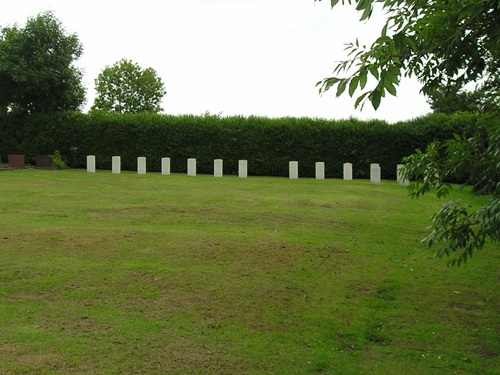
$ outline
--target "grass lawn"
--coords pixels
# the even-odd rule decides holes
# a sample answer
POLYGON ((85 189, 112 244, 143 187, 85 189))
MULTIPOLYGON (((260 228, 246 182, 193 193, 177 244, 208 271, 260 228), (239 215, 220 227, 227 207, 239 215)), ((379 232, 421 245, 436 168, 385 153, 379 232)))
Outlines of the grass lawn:
MULTIPOLYGON (((251 177, 247 178, 148 174, 140 175, 128 171, 116 176, 105 170, 91 175, 82 170, 49 171, 33 170, 0 171, 0 374, 384 374, 498 374, 500 369, 499 268, 498 247, 490 245, 463 268, 447 269, 445 259, 434 259, 434 250, 421 245, 430 217, 443 202, 432 196, 412 201, 396 182, 384 181, 378 187, 365 180, 352 181, 251 177)), ((488 199, 455 193, 475 206, 488 199)))

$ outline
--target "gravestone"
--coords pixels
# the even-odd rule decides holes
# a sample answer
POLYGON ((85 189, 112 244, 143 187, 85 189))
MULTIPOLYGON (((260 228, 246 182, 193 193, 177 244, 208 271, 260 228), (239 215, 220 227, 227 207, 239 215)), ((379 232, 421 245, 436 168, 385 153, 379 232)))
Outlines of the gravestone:
POLYGON ((289 178, 292 179, 298 179, 298 161, 290 161, 289 164, 289 178))
POLYGON ((343 179, 345 180, 349 180, 349 181, 353 179, 353 167, 351 163, 344 163, 343 166, 343 179))
POLYGON ((223 160, 221 159, 215 159, 214 162, 214 177, 223 177, 223 160))
POLYGON ((370 164, 370 179, 371 183, 376 184, 380 184, 381 180, 381 169, 379 165, 380 164, 372 163, 374 164, 370 164))
POLYGON ((14 168, 24 168, 25 166, 25 155, 23 154, 9 154, 8 157, 8 163, 9 167, 14 168))
POLYGON ((187 161, 187 175, 190 176, 196 176, 196 159, 194 158, 189 158, 187 161))
POLYGON ((397 179, 398 183, 402 186, 409 186, 409 182, 407 179, 403 179, 401 175, 400 169, 404 167, 404 164, 398 164, 397 167, 397 179))
POLYGON ((240 178, 247 178, 248 174, 248 164, 247 160, 239 160, 239 170, 238 174, 240 178))
POLYGON ((121 157, 119 156, 113 156, 112 159, 112 173, 115 174, 120 174, 121 172, 121 157))
POLYGON ((96 160, 95 155, 88 155, 87 158, 87 172, 90 173, 95 173, 96 169, 96 160))
POLYGON ((317 180, 324 180, 325 178, 325 163, 323 162, 316 162, 315 165, 315 175, 317 180))
POLYGON ((49 168, 49 169, 54 167, 53 160, 51 156, 49 155, 37 155, 36 158, 36 164, 37 168, 49 168))
POLYGON ((164 175, 170 175, 170 158, 166 157, 165 157, 161 159, 161 174, 164 175))
POLYGON ((140 175, 146 174, 146 157, 138 157, 137 162, 137 170, 138 174, 142 174, 140 175))

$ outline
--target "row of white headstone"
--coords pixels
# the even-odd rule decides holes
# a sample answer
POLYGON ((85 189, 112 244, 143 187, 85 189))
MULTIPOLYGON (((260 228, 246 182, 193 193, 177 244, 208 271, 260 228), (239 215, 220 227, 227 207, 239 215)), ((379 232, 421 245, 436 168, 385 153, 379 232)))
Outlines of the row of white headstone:
MULTIPOLYGON (((381 169, 380 164, 370 164, 370 181, 374 184, 381 184, 381 169)), ((315 162, 315 179, 320 180, 325 179, 325 162, 315 162)), ((299 179, 299 174, 298 161, 289 161, 289 179, 299 179)), ((238 171, 239 178, 248 178, 248 164, 247 160, 239 160, 238 171)), ((343 163, 343 180, 353 180, 353 165, 350 163, 343 163)), ((214 177, 223 177, 223 159, 214 159, 214 177)), ((171 175, 170 162, 170 158, 166 157, 161 159, 161 175, 171 175)), ((196 176, 196 158, 189 158, 187 161, 187 176, 196 176)), ((121 156, 112 156, 112 173, 117 174, 121 173, 121 156)), ((96 169, 96 160, 94 154, 87 156, 87 172, 91 173, 95 173, 96 169)), ((138 157, 137 162, 137 170, 138 174, 146 174, 146 157, 138 157)), ((401 177, 400 170, 404 165, 401 164, 397 166, 397 179, 400 185, 406 186, 410 183, 401 177)))

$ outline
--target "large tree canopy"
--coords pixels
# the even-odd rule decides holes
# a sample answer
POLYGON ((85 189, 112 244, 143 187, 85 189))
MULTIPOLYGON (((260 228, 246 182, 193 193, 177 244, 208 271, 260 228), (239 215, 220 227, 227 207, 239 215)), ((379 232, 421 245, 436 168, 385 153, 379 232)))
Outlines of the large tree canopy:
MULTIPOLYGON (((361 20, 369 19, 376 4, 380 4, 387 15, 387 20, 377 40, 369 47, 360 44, 358 40, 347 45, 348 59, 338 62, 334 70, 335 76, 326 78, 318 83, 321 93, 335 86, 337 97, 346 91, 352 96, 357 90, 366 90, 357 97, 355 104, 356 107, 369 100, 375 109, 379 107, 381 100, 387 93, 395 95, 402 76, 414 76, 422 83, 422 93, 429 95, 437 89, 444 87, 460 88, 467 83, 498 74, 500 58, 500 1, 494 0, 342 0, 342 4, 346 3, 355 4, 357 10, 362 13, 361 20), (368 89, 370 76, 374 80, 375 84, 368 89)), ((331 7, 337 6, 340 0, 331 0, 331 7)))
POLYGON ((164 85, 154 69, 150 68, 143 69, 137 64, 129 60, 122 59, 110 67, 108 66, 100 73, 95 82, 96 86, 97 96, 92 107, 93 110, 101 110, 110 112, 127 113, 150 112, 157 113, 162 110, 160 103, 163 97, 166 93, 164 85))
POLYGON ((84 102, 85 96, 85 90, 81 82, 82 72, 72 64, 81 56, 83 49, 76 35, 66 33, 58 19, 50 12, 46 12, 28 20, 24 28, 16 26, 2 28, 0 32, 0 111, 21 111, 25 113, 44 112, 50 112, 60 110, 78 110, 84 102))

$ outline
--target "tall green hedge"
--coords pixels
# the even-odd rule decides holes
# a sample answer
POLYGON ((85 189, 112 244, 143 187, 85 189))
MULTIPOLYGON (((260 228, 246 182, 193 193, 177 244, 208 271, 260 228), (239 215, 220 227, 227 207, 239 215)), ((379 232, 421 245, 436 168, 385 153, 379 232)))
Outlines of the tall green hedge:
POLYGON ((10 153, 24 153, 28 160, 36 155, 51 154, 58 149, 70 167, 85 168, 86 155, 96 155, 97 169, 111 169, 111 156, 120 155, 123 170, 136 170, 138 156, 146 156, 148 171, 160 171, 162 157, 170 157, 173 173, 186 173, 187 158, 196 158, 198 173, 213 174, 213 159, 224 159, 224 174, 237 174, 238 160, 244 159, 248 160, 249 175, 288 176, 288 162, 294 160, 299 162, 299 176, 312 177, 315 172, 315 162, 324 161, 326 166, 326 177, 342 178, 342 163, 349 162, 353 164, 354 178, 368 178, 370 163, 379 163, 382 168, 382 177, 386 179, 396 179, 396 165, 406 156, 434 141, 448 139, 455 133, 471 132, 480 119, 480 115, 466 114, 444 115, 434 114, 391 125, 383 121, 333 120, 302 118, 222 117, 211 115, 198 116, 188 115, 180 116, 147 114, 123 114, 63 112, 54 114, 21 117, 10 114, 0 114, 0 154, 3 158, 10 153))

